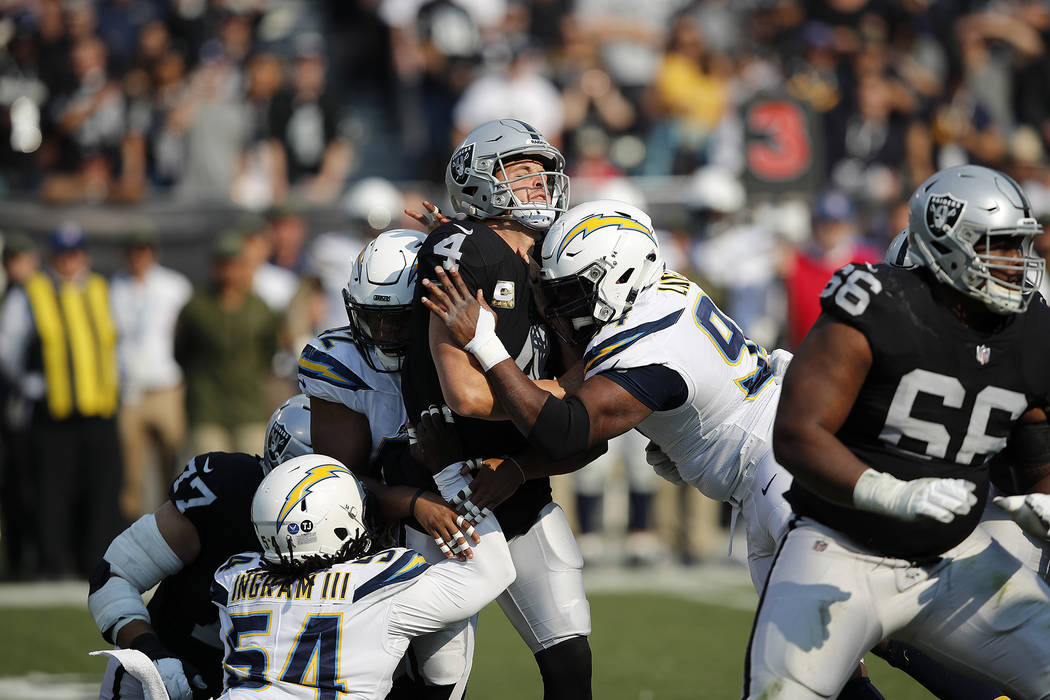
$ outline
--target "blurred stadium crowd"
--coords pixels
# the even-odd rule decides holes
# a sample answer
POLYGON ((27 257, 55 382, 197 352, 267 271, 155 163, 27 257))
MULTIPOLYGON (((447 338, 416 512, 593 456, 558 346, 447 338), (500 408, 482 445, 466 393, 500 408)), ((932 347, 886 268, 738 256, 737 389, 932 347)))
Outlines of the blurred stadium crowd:
MULTIPOLYGON (((319 330, 346 323, 339 292, 364 241, 385 227, 417 225, 400 212, 430 198, 447 210, 442 186, 448 155, 466 132, 485 120, 510 116, 531 123, 566 154, 575 204, 597 196, 624 199, 652 211, 669 265, 701 282, 750 336, 770 348, 795 346, 818 314, 817 296, 832 271, 852 260, 880 260, 887 242, 906 223, 906 194, 937 169, 969 162, 1005 170, 1023 184, 1040 214, 1050 213, 1050 6, 1036 0, 259 0, 8 0, 0 3, 0 197, 27 214, 1 223, 6 291, 0 315, 0 367, 3 371, 3 574, 13 577, 85 575, 122 523, 156 507, 159 491, 147 485, 151 464, 165 484, 184 457, 211 449, 260 451, 265 416, 294 389, 295 361, 303 344, 319 330), (40 263, 60 285, 89 274, 93 246, 121 241, 123 254, 93 259, 108 284, 109 316, 86 302, 80 312, 91 331, 69 341, 72 366, 78 341, 91 344, 91 362, 116 367, 95 386, 98 402, 56 409, 53 373, 30 362, 36 299, 30 282, 40 263), (191 250, 159 267, 157 254, 175 246, 179 226, 197 228, 191 250), (87 210, 107 213, 92 223, 77 218, 87 210), (179 225, 197 209, 216 213, 179 225)), ((636 443, 626 445, 578 479, 577 514, 585 555, 600 550, 606 470, 623 464, 622 528, 639 536, 635 556, 666 547, 691 560, 708 555, 717 508, 676 491, 652 504, 657 487, 636 443), (663 513, 662 546, 650 534, 663 513)))

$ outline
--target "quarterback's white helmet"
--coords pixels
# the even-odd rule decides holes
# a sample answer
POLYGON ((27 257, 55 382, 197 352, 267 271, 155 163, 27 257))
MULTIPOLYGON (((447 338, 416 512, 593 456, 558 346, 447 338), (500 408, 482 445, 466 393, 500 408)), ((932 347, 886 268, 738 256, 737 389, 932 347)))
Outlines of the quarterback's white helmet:
POLYGON ((908 226, 910 255, 919 263, 928 268, 938 280, 982 302, 994 312, 1001 314, 1024 312, 1039 286, 1046 263, 1034 252, 1034 238, 1043 232, 1032 213, 1030 201, 1015 181, 1003 173, 977 165, 964 165, 943 170, 933 175, 920 185, 910 201, 908 226), (1017 246, 1019 256, 994 254, 993 249, 1004 239, 1017 246), (1003 274, 1007 279, 996 277, 994 271, 1003 274))
POLYGON ((292 458, 312 453, 312 447, 310 429, 310 410, 308 397, 303 394, 297 394, 287 400, 272 413, 266 431, 263 463, 265 472, 269 472, 277 465, 292 458))
POLYGON ((569 199, 569 178, 564 174, 565 158, 535 128, 520 120, 502 119, 487 122, 473 129, 454 152, 446 169, 446 186, 454 210, 476 219, 513 219, 537 231, 546 231, 560 213, 566 210, 569 199), (513 191, 516 182, 542 175, 546 197, 546 202, 521 202, 513 191), (508 162, 524 158, 535 159, 545 166, 544 172, 507 180, 505 168, 508 162))
POLYGON ((604 324, 618 319, 630 309, 638 293, 658 280, 665 269, 650 217, 637 207, 614 200, 598 200, 573 207, 554 224, 544 239, 542 247, 540 281, 537 291, 538 302, 549 323, 565 341, 575 345, 585 343, 604 324))
POLYGON ((252 522, 265 559, 272 563, 297 563, 308 557, 339 557, 349 552, 366 551, 370 544, 371 534, 365 523, 365 508, 366 492, 358 480, 344 464, 328 456, 309 454, 278 464, 260 483, 253 498, 251 509, 252 522))
POLYGON ((417 255, 426 235, 419 231, 408 229, 395 229, 380 234, 363 249, 352 265, 350 280, 343 291, 343 295, 352 335, 370 366, 378 372, 399 372, 409 343, 411 306, 417 277, 416 272, 417 255))

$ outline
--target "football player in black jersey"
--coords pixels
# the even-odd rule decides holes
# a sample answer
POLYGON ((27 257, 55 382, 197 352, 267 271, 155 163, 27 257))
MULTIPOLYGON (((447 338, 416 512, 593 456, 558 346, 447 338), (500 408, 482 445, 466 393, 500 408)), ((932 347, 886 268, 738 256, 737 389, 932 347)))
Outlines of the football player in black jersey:
MULTIPOLYGON (((532 247, 568 204, 568 184, 562 155, 528 123, 507 119, 488 122, 473 130, 454 153, 445 174, 452 205, 461 216, 434 229, 418 254, 421 275, 438 265, 457 266, 472 291, 481 289, 497 316, 496 331, 520 368, 536 381, 547 375, 549 344, 545 329, 535 317, 531 299, 529 268, 532 247)), ((497 601, 534 654, 543 678, 545 698, 587 698, 591 695, 590 617, 582 580, 582 558, 562 510, 552 500, 549 479, 529 480, 496 510, 510 545, 517 572, 516 581, 497 601)), ((456 424, 467 458, 507 455, 527 446, 493 398, 486 379, 470 356, 452 342, 443 323, 430 323, 430 314, 419 301, 420 286, 413 303, 412 338, 402 377, 402 390, 409 418, 435 405, 447 404, 457 415, 456 424)), ((561 396, 566 392, 555 380, 544 383, 561 396)), ((499 468, 519 469, 510 459, 499 468)))
POLYGON ((776 459, 796 477, 788 496, 798 516, 782 543, 757 612, 745 666, 745 697, 834 698, 860 656, 883 637, 904 640, 959 671, 993 682, 1016 698, 1050 698, 1050 651, 1044 636, 1050 624, 1050 588, 977 526, 988 492, 990 458, 1004 449, 1024 453, 1026 495, 1014 511, 1019 523, 1046 538, 1049 524, 1045 517, 1050 471, 1039 435, 1045 435, 1050 387, 1050 309, 1033 302, 1044 262, 1032 253, 1032 239, 1041 232, 1019 185, 1002 173, 976 166, 961 166, 936 173, 919 187, 909 204, 909 243, 917 268, 852 264, 835 273, 822 294, 822 315, 801 346, 786 374, 774 429, 776 459))
MULTIPOLYGON (((209 453, 194 457, 170 487, 167 501, 154 513, 143 516, 113 540, 91 576, 88 607, 105 640, 121 647, 138 649, 154 660, 172 700, 218 697, 223 689, 222 669, 223 645, 219 637, 217 609, 208 595, 215 569, 235 553, 259 548, 252 526, 250 508, 257 485, 272 467, 290 458, 311 453, 309 408, 306 396, 298 395, 285 402, 272 415, 267 428, 264 457, 238 453, 209 453), (143 603, 142 593, 159 584, 148 606, 143 603)), ((100 700, 143 700, 142 685, 122 668, 114 658, 109 660, 100 690, 100 700)))

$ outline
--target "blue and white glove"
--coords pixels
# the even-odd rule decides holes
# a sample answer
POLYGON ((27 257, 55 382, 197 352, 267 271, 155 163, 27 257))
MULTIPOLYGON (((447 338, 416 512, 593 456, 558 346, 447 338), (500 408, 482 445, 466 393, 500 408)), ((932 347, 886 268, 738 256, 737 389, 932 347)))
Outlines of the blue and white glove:
POLYGON ((131 648, 141 651, 153 661, 161 675, 167 692, 171 700, 192 700, 196 697, 203 697, 206 684, 199 672, 191 665, 182 661, 166 648, 155 634, 146 633, 138 636, 131 644, 131 648))
POLYGON ((993 499, 995 504, 1007 512, 1014 521, 1027 533, 1036 538, 1046 540, 1050 539, 1050 494, 1032 493, 1033 494, 1010 496, 1000 496, 993 499))
POLYGON ((878 513, 907 521, 913 521, 921 517, 928 517, 943 523, 949 523, 958 515, 966 515, 977 502, 974 483, 963 479, 933 478, 923 478, 907 481, 900 480, 889 474, 869 468, 858 479, 853 491, 854 505, 859 509, 878 513))

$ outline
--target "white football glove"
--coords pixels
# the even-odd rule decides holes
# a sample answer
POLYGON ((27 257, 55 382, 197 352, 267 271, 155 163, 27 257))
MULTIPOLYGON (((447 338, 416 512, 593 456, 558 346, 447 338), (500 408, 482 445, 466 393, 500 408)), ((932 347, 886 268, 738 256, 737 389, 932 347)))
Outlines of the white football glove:
POLYGON ((1007 512, 1016 523, 1027 533, 1037 538, 1046 540, 1050 538, 1050 494, 1032 493, 1033 494, 1010 496, 1004 497, 1000 496, 993 499, 995 504, 1007 512))
POLYGON ((183 662, 168 650, 153 633, 145 633, 138 636, 132 643, 130 647, 142 652, 153 661, 162 678, 167 693, 171 700, 193 700, 195 688, 201 692, 207 686, 197 670, 188 664, 184 666, 183 662))
POLYGON ((647 462, 659 476, 676 485, 684 485, 685 483, 681 477, 675 465, 668 455, 654 442, 650 440, 645 449, 645 456, 647 462))
POLYGON ((889 474, 868 468, 858 480, 853 491, 854 505, 859 509, 874 512, 912 522, 922 516, 931 518, 943 523, 949 523, 958 515, 966 515, 978 500, 974 494, 975 483, 962 479, 922 478, 904 482, 889 474))
POLYGON ((162 678, 169 697, 173 700, 193 700, 193 693, 183 667, 181 660, 171 657, 158 659, 154 662, 162 678))

